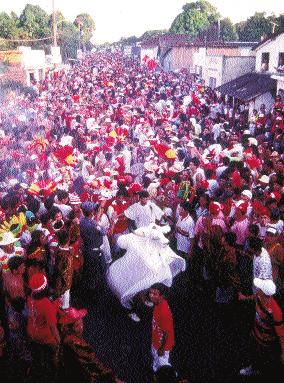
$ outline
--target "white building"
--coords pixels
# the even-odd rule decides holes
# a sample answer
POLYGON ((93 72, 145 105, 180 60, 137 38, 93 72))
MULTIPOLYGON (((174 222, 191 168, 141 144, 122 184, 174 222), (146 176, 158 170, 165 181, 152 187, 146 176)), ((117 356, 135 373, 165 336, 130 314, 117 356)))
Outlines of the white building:
POLYGON ((256 55, 256 71, 262 73, 267 73, 271 75, 271 78, 277 80, 277 93, 284 97, 284 32, 283 30, 274 34, 268 38, 262 41, 255 47, 256 55), (279 70, 280 66, 282 66, 282 71, 279 70))
POLYGON ((141 43, 141 50, 140 57, 142 63, 145 56, 147 56, 152 59, 157 60, 159 47, 159 39, 158 37, 154 37, 142 42, 141 43))
POLYGON ((45 71, 47 67, 46 61, 45 50, 34 50, 29 47, 22 46, 17 49, 22 53, 21 65, 25 72, 26 80, 26 84, 29 86, 33 80, 37 81, 42 80, 45 76, 45 71))
POLYGON ((253 71, 255 67, 255 55, 251 48, 256 44, 248 42, 208 42, 205 47, 204 43, 200 44, 196 52, 193 53, 193 62, 194 72, 200 76, 205 81, 205 85, 214 88, 219 86, 242 75, 253 71))
POLYGON ((223 95, 231 96, 237 102, 249 104, 249 114, 251 114, 254 109, 259 109, 261 104, 265 104, 267 110, 269 110, 273 104, 277 91, 280 93, 284 88, 284 74, 277 72, 277 68, 278 68, 282 59, 284 64, 284 31, 273 35, 269 38, 260 42, 252 49, 255 54, 255 65, 254 72, 238 77, 235 79, 227 82, 216 89, 218 91, 223 95))

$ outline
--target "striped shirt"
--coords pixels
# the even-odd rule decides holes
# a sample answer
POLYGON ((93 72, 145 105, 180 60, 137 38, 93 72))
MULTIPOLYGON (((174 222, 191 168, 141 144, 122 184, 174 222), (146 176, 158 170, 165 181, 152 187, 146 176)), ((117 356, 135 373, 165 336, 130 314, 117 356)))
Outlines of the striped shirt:
POLYGON ((265 306, 257 296, 256 303, 256 311, 255 322, 252 334, 258 342, 263 345, 270 345, 276 341, 278 337, 284 337, 284 328, 282 311, 277 303, 274 298, 269 299, 265 306))

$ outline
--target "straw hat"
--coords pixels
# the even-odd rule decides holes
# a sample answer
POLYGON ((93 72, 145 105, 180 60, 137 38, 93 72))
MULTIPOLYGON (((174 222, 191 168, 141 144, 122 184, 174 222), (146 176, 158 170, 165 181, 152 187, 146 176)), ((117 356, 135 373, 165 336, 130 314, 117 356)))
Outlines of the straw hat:
POLYGON ((0 246, 3 246, 12 244, 18 241, 19 239, 20 238, 15 238, 11 231, 7 232, 4 232, 3 235, 0 235, 0 246))

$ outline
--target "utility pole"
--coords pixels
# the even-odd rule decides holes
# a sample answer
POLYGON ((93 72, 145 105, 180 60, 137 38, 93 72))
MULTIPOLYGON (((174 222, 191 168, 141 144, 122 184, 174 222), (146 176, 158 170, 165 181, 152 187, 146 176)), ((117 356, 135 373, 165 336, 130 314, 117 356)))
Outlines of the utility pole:
POLYGON ((276 33, 275 32, 275 27, 279 27, 279 24, 276 23, 272 21, 269 22, 272 24, 272 34, 276 33))
POLYGON ((55 4, 55 0, 52 0, 53 17, 53 46, 56 47, 57 45, 57 23, 56 19, 55 4))

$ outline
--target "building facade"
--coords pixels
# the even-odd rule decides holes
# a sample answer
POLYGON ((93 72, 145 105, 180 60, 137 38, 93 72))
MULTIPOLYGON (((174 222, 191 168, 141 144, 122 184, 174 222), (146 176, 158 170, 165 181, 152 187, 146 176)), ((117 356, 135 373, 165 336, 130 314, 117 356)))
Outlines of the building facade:
POLYGON ((193 54, 193 63, 194 73, 198 74, 205 82, 205 85, 214 88, 242 75, 253 71, 255 67, 255 53, 252 51, 253 43, 239 42, 211 42, 205 46, 201 43, 193 54))

